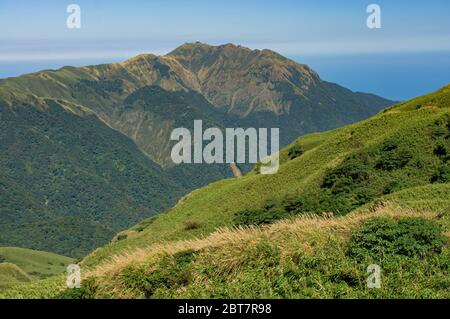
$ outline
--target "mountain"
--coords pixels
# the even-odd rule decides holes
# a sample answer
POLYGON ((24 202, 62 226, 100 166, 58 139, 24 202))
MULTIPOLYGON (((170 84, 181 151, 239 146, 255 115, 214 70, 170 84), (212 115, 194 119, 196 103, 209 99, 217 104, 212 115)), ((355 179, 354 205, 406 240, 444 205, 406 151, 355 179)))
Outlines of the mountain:
POLYGON ((303 136, 281 151, 281 167, 276 175, 260 175, 257 168, 241 178, 221 180, 191 193, 170 210, 120 233, 113 242, 97 250, 82 261, 81 266, 88 271, 82 291, 65 291, 68 297, 159 298, 354 298, 448 298, 450 215, 450 85, 435 92, 392 107, 367 120, 331 131, 303 136), (382 266, 382 289, 367 289, 367 268, 371 263, 382 266))
POLYGON ((321 80, 320 76, 306 65, 299 64, 270 50, 251 50, 247 48, 230 44, 215 47, 198 43, 186 44, 168 54, 168 58, 173 58, 194 75, 196 81, 191 85, 191 89, 198 90, 215 106, 246 120, 245 123, 259 127, 281 127, 281 142, 284 145, 300 135, 334 128, 369 117, 394 102, 383 99, 371 94, 355 93, 338 85, 321 80))
POLYGON ((312 70, 269 50, 254 50, 230 44, 218 46, 211 46, 200 43, 183 45, 164 56, 143 54, 122 63, 77 68, 66 67, 56 71, 45 71, 0 81, 0 96, 11 104, 15 99, 26 100, 34 96, 54 98, 67 101, 91 110, 107 124, 131 138, 146 155, 161 166, 174 166, 168 159, 168 142, 171 129, 181 124, 190 125, 190 116, 184 119, 186 108, 200 112, 194 115, 201 117, 216 114, 215 119, 224 124, 263 127, 281 127, 282 144, 286 144, 300 135, 334 128, 369 117, 394 102, 370 94, 356 93, 332 83, 325 82, 312 70), (165 104, 157 105, 171 93, 185 91, 185 97, 192 96, 183 102, 177 101, 177 112, 162 114, 165 104), (166 96, 150 97, 147 93, 155 86, 166 91, 166 96), (133 106, 128 105, 133 100, 133 106))
POLYGON ((82 67, 65 67, 59 70, 48 70, 18 77, 0 80, 0 97, 1 155, 0 191, 2 199, 0 206, 0 246, 17 246, 49 251, 74 257, 82 256, 110 240, 115 233, 170 207, 183 195, 194 189, 231 175, 227 165, 174 165, 170 158, 170 151, 174 143, 169 138, 173 129, 179 127, 192 128, 194 119, 202 119, 207 127, 281 127, 281 145, 286 145, 299 135, 334 128, 368 117, 393 102, 373 95, 354 92, 322 80, 314 71, 268 50, 253 50, 229 44, 215 47, 199 43, 183 45, 165 56, 140 55, 122 63, 82 67))

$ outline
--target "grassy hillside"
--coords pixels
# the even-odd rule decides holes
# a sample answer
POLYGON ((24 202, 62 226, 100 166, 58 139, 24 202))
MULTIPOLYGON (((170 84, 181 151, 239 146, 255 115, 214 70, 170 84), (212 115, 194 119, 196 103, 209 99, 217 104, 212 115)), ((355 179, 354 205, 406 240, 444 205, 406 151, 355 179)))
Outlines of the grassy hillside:
POLYGON ((85 265, 95 265, 103 259, 131 248, 141 247, 170 240, 188 239, 209 234, 218 227, 251 224, 261 224, 281 218, 286 218, 304 212, 318 213, 329 212, 335 215, 342 215, 384 196, 416 187, 449 182, 450 126, 449 102, 450 86, 426 96, 418 98, 389 109, 365 121, 332 131, 302 137, 281 151, 282 164, 278 173, 273 175, 261 175, 255 171, 242 178, 222 180, 195 191, 185 197, 171 210, 139 225, 122 234, 121 240, 97 250, 85 259, 85 265), (246 216, 262 216, 262 220, 252 220, 246 216))
MULTIPOLYGON (((450 229, 450 214, 405 209, 391 201, 373 208, 334 218, 309 215, 305 215, 261 227, 219 230, 202 239, 175 241, 134 250, 116 257, 84 274, 83 287, 78 290, 64 289, 64 277, 53 277, 35 284, 18 285, 0 294, 0 298, 450 298, 450 253, 449 249, 450 229), (367 267, 373 263, 382 268, 381 289, 370 289, 366 287, 367 267)), ((439 185, 442 194, 450 195, 450 186, 439 185)), ((417 190, 417 194, 425 195, 429 191, 417 190)))
MULTIPOLYGON (((441 215, 433 212, 404 210, 394 205, 387 204, 373 211, 367 211, 336 218, 327 218, 315 216, 305 216, 279 222, 265 227, 217 231, 203 239, 175 242, 133 251, 97 268, 88 275, 81 295, 86 297, 129 298, 450 298, 450 287, 449 214, 441 215), (372 264, 376 264, 382 267, 382 289, 368 289, 366 285, 367 267, 372 264)), ((63 295, 78 297, 73 291, 67 290, 63 295)))
POLYGON ((21 269, 16 265, 12 263, 0 262, 0 291, 7 289, 15 285, 23 283, 30 282, 31 280, 29 276, 21 269))
POLYGON ((28 277, 34 279, 41 279, 65 272, 68 265, 74 263, 75 259, 51 253, 15 247, 0 247, 0 262, 14 264, 27 274, 28 277))
MULTIPOLYGON (((49 297, 178 298, 182 297, 277 298, 450 298, 450 256, 449 252, 450 224, 450 177, 449 173, 450 135, 450 85, 437 92, 397 105, 365 121, 332 131, 302 137, 281 151, 282 164, 278 173, 273 175, 260 175, 257 168, 242 178, 223 180, 197 190, 184 197, 173 209, 145 221, 118 235, 115 241, 97 250, 82 261, 84 284, 82 290, 64 290, 62 279, 55 279, 39 289, 39 293, 49 297), (372 264, 378 264, 382 270, 382 289, 368 289, 366 285, 367 267, 372 264)), ((22 296, 36 296, 36 290, 25 286, 8 292, 3 297, 22 296)))

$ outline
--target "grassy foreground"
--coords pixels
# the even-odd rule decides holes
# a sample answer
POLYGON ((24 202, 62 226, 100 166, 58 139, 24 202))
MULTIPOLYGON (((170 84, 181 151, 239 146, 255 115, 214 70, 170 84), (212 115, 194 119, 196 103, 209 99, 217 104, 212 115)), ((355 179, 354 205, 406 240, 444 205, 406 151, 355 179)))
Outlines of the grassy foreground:
MULTIPOLYGON (((270 226, 218 231, 203 239, 177 242, 165 245, 156 245, 119 256, 95 269, 88 277, 88 287, 83 293, 85 297, 128 298, 450 298, 450 257, 448 247, 448 217, 429 212, 416 212, 389 205, 375 210, 338 218, 326 218, 314 216, 305 216, 291 220, 284 220, 270 226), (429 237, 436 245, 413 240, 407 243, 395 243, 394 252, 388 251, 382 239, 385 234, 375 234, 376 240, 362 243, 357 235, 370 221, 378 227, 391 219, 393 227, 385 229, 387 233, 394 231, 398 222, 422 227, 429 222, 431 227, 424 227, 423 232, 429 235, 434 226, 441 230, 445 226, 446 236, 429 237), (367 266, 377 264, 382 268, 381 289, 369 289, 366 284, 367 266), (421 248, 428 250, 421 255, 421 248), (411 254, 406 252, 412 248, 411 254)), ((410 237, 406 235, 401 240, 410 237)))
POLYGON ((110 260, 84 273, 82 290, 64 289, 64 277, 54 277, 33 285, 17 286, 0 296, 4 298, 326 298, 450 298, 450 256, 449 252, 450 222, 449 214, 404 209, 394 203, 384 202, 364 210, 336 218, 308 215, 277 222, 272 225, 231 229, 221 229, 202 239, 185 240, 153 245, 116 256, 110 260), (368 276, 367 267, 374 263, 381 267, 381 289, 369 289, 366 284, 368 276), (398 240, 385 240, 389 234, 395 234, 398 240), (365 236, 373 231, 374 224, 377 230, 372 237, 365 236))

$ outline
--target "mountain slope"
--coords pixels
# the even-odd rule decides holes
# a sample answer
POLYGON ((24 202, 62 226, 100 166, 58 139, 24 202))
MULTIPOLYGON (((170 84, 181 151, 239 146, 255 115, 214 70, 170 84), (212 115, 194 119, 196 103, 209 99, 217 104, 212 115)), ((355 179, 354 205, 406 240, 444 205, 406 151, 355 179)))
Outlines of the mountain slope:
POLYGON ((31 281, 28 275, 21 269, 17 265, 10 263, 0 263, 0 291, 7 289, 15 285, 31 281))
POLYGON ((27 274, 30 279, 42 279, 54 275, 60 274, 65 272, 68 265, 73 263, 76 261, 71 258, 47 252, 33 250, 14 247, 0 247, 0 262, 13 264, 17 266, 27 274))
MULTIPOLYGON (((228 179, 213 183, 186 196, 174 208, 123 233, 127 238, 99 249, 85 259, 85 265, 96 265, 104 259, 133 247, 137 248, 168 241, 187 239, 210 234, 218 227, 264 223, 306 212, 318 213, 331 212, 335 215, 342 215, 397 192, 421 186, 445 184, 449 182, 450 126, 449 106, 450 90, 446 87, 432 94, 400 104, 377 115, 368 120, 329 132, 309 135, 300 138, 281 152, 281 167, 276 175, 263 175, 253 172, 239 179, 228 179), (295 158, 292 149, 301 149, 295 158), (197 227, 187 227, 193 224, 197 227)), ((450 208, 450 203, 444 197, 439 200, 440 208, 450 208)))
POLYGON ((11 107, 0 103, 1 141, 1 155, 0 191, 2 199, 1 207, 0 242, 1 246, 20 246, 79 257, 110 239, 114 233, 141 219, 160 211, 174 202, 182 193, 181 189, 165 175, 159 166, 145 157, 131 141, 121 134, 99 121, 94 114, 51 99, 36 99, 40 109, 36 108, 36 104, 24 104, 11 107))
POLYGON ((97 268, 85 276, 84 290, 77 292, 67 290, 62 294, 72 297, 105 298, 354 298, 449 298, 448 282, 450 254, 448 248, 450 223, 444 222, 440 214, 426 211, 420 212, 401 209, 391 204, 373 211, 366 211, 337 218, 305 216, 279 222, 266 227, 217 231, 203 239, 174 242, 133 251, 97 268), (381 289, 367 289, 367 266, 375 263, 382 267, 381 289), (377 254, 378 249, 383 251, 384 255, 377 254))

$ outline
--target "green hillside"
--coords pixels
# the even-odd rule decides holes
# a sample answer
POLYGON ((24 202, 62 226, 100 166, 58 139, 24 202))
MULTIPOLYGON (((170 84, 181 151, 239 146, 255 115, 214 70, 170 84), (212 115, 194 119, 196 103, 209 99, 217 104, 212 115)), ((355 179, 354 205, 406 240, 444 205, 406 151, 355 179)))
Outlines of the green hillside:
POLYGON ((63 295, 70 297, 161 298, 450 298, 450 169, 450 85, 438 91, 391 108, 366 121, 329 132, 302 137, 282 151, 282 166, 276 175, 259 175, 257 170, 240 179, 224 180, 192 192, 170 211, 144 222, 121 234, 121 239, 96 251, 84 260, 83 266, 91 268, 82 291, 67 291, 63 295), (378 264, 383 273, 381 289, 370 289, 366 287, 367 265, 378 264), (251 226, 242 228, 225 229, 232 226, 251 226))
POLYGON ((51 253, 15 247, 0 247, 0 262, 14 264, 27 274, 28 278, 35 279, 41 279, 65 272, 68 265, 74 263, 75 259, 51 253))
MULTIPOLYGON (((336 216, 343 215, 364 205, 415 187, 449 183, 450 125, 450 86, 426 96, 418 98, 391 108, 365 121, 332 131, 304 136, 281 151, 281 167, 276 175, 261 175, 254 171, 242 178, 223 180, 194 191, 180 201, 174 208, 123 233, 122 239, 99 249, 85 259, 85 265, 95 265, 110 256, 134 248, 175 240, 189 239, 210 234, 218 227, 267 223, 282 218, 286 218, 306 212, 317 213, 329 212, 336 216)), ((447 203, 445 195, 438 200, 446 208, 447 203)), ((437 203, 436 199, 432 197, 431 202, 437 203)))
POLYGON ((31 281, 30 277, 21 269, 16 265, 12 263, 0 262, 0 291, 7 289, 15 285, 31 281))
POLYGON ((114 242, 96 250, 81 262, 84 281, 81 290, 64 289, 63 277, 50 278, 39 285, 21 285, 2 293, 0 297, 119 298, 450 298, 450 182, 448 173, 450 142, 450 85, 437 92, 397 105, 365 121, 332 131, 302 137, 281 151, 282 165, 276 175, 260 175, 256 169, 242 178, 223 180, 197 190, 184 197, 173 209, 145 221, 118 235, 114 242), (382 268, 381 289, 371 289, 366 286, 367 268, 372 263, 382 268))
POLYGON ((15 287, 22 287, 22 284, 37 283, 39 284, 43 279, 50 278, 57 275, 62 274, 66 271, 66 267, 70 264, 75 263, 74 259, 52 253, 15 247, 0 247, 0 292, 4 292, 15 287))

